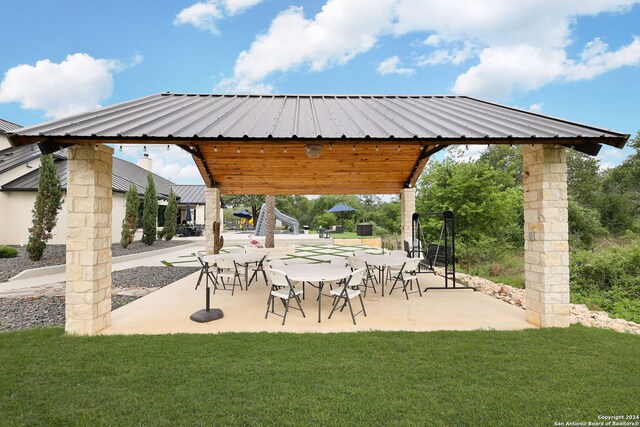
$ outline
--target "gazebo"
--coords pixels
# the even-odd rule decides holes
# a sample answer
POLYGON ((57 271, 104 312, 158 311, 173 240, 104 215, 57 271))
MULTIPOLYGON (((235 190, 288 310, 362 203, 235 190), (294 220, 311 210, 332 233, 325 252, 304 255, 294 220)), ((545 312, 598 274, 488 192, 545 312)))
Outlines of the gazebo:
POLYGON ((66 306, 66 331, 77 334, 95 334, 110 324, 111 300, 111 182, 113 149, 105 144, 175 144, 191 154, 205 182, 205 228, 207 251, 213 251, 212 232, 213 222, 219 215, 221 194, 401 194, 401 237, 411 239, 411 217, 415 210, 415 183, 430 157, 450 145, 495 144, 524 144, 524 189, 526 320, 542 327, 569 325, 569 266, 565 148, 572 148, 595 156, 603 144, 623 148, 630 135, 580 124, 462 96, 378 95, 227 95, 162 93, 16 130, 9 134, 11 143, 16 146, 37 143, 44 154, 66 147, 69 153, 67 202, 68 212, 66 306))

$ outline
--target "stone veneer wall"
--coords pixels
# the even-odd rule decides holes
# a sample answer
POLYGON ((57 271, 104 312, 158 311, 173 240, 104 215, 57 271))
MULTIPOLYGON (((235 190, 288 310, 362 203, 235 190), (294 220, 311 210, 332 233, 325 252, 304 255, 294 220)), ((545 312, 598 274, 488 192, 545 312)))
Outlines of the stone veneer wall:
POLYGON ((206 246, 206 254, 214 254, 213 224, 220 216, 221 211, 220 192, 218 188, 205 188, 205 220, 204 222, 205 226, 204 230, 206 246))
POLYGON ((542 327, 568 327, 570 323, 569 300, 569 263, 566 155, 564 147, 556 148, 550 145, 523 146, 524 200, 524 206, 526 317, 529 322, 542 327))
POLYGON ((401 237, 403 241, 408 241, 411 245, 412 237, 412 216, 416 211, 415 206, 416 192, 416 188, 404 188, 401 192, 400 196, 401 206, 401 237))
POLYGON ((67 208, 68 212, 66 268, 67 279, 66 286, 66 331, 74 334, 93 335, 111 324, 111 252, 112 170, 113 148, 101 144, 74 145, 68 149, 67 208))

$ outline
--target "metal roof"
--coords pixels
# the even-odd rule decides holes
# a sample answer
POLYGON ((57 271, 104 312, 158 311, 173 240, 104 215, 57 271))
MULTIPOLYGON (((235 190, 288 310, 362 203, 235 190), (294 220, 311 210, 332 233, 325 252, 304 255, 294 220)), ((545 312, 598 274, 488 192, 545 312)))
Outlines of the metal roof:
POLYGON ((14 131, 16 136, 131 138, 222 139, 245 138, 275 138, 420 139, 455 139, 586 138, 603 139, 603 143, 623 147, 628 135, 491 103, 464 96, 394 95, 227 95, 162 93, 133 100, 14 131))
POLYGON ((0 151, 0 174, 33 160, 38 159, 41 155, 40 151, 36 145, 31 145, 29 146, 13 147, 0 151))
POLYGON ((414 186, 429 157, 451 144, 557 144, 595 155, 603 144, 623 148, 629 135, 491 103, 464 96, 390 95, 226 95, 165 93, 153 95, 9 132, 10 142, 16 146, 39 142, 47 152, 72 144, 110 143, 115 144, 176 144, 191 154, 206 185, 218 187, 223 194, 390 194, 414 186))
MULTIPOLYGON (((1 174, 14 168, 29 162, 40 158, 41 152, 37 145, 31 145, 29 146, 13 147, 0 151, 0 174, 1 174)), ((66 159, 67 157, 66 150, 61 150, 51 154, 57 159, 66 159)))
POLYGON ((176 195, 179 199, 180 204, 184 204, 188 203, 198 205, 205 205, 205 185, 172 185, 171 187, 176 195))
POLYGON ((21 126, 3 119, 0 119, 0 132, 9 132, 21 128, 21 126))
MULTIPOLYGON (((139 195, 143 195, 146 188, 148 171, 130 162, 114 157, 113 162, 112 187, 114 192, 124 193, 129 190, 130 184, 134 184, 137 189, 139 195)), ((40 169, 38 168, 2 186, 2 191, 37 191, 40 173, 40 169)), ((166 199, 169 193, 169 187, 175 184, 157 175, 152 173, 152 177, 156 187, 157 198, 166 199)), ((67 160, 65 152, 59 153, 55 156, 62 188, 66 190, 67 184, 67 160)), ((38 158, 41 153, 36 149, 38 158)), ((19 147, 22 149, 31 147, 19 147)))

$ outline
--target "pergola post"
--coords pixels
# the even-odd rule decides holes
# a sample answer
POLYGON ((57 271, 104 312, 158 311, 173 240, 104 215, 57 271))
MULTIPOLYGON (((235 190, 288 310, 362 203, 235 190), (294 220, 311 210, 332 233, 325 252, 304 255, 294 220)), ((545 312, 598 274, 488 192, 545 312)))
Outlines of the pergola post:
POLYGON ((566 155, 564 147, 556 148, 550 145, 524 146, 523 153, 524 187, 525 275, 526 318, 530 323, 543 327, 568 327, 570 323, 569 306, 569 263, 566 155))
POLYGON ((66 255, 66 321, 65 328, 68 333, 83 335, 92 335, 111 325, 111 268, 112 254, 111 250, 112 174, 113 148, 100 144, 75 145, 68 148, 66 205, 68 212, 66 255))
POLYGON ((214 249, 213 222, 219 220, 221 211, 220 192, 218 188, 205 188, 205 228, 206 254, 214 254, 214 249))
POLYGON ((415 212, 415 206, 416 188, 403 188, 400 194, 401 208, 401 237, 403 241, 412 242, 412 217, 415 212))

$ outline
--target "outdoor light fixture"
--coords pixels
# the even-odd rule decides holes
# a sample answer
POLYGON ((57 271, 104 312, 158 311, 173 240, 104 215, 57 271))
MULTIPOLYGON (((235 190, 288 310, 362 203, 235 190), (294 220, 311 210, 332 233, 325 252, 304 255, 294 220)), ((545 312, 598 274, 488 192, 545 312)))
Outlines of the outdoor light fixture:
POLYGON ((216 146, 214 146, 214 152, 218 152, 218 147, 216 146))
POLYGON ((121 144, 119 147, 119 152, 123 152, 123 148, 121 144))
POLYGON ((143 146, 143 152, 147 153, 145 152, 147 152, 147 147, 145 146, 147 145, 143 146))
POLYGON ((333 146, 332 144, 329 144, 329 150, 332 150, 333 146))
POLYGON ((378 152, 379 149, 377 145, 375 148, 376 153, 377 152, 378 152))
POLYGON ((355 144, 353 144, 352 147, 352 151, 355 151, 355 144))
POLYGON ((170 145, 167 145, 167 151, 170 151, 170 145))
POLYGON ((322 145, 314 144, 305 145, 305 151, 308 157, 311 158, 316 158, 320 157, 323 147, 322 145))
POLYGON ((284 149, 284 153, 287 153, 288 151, 286 146, 284 149))
POLYGON ((262 146, 260 149, 260 153, 263 154, 264 152, 264 150, 262 146))
POLYGON ((238 146, 236 152, 237 153, 239 154, 240 153, 240 149, 238 146))

